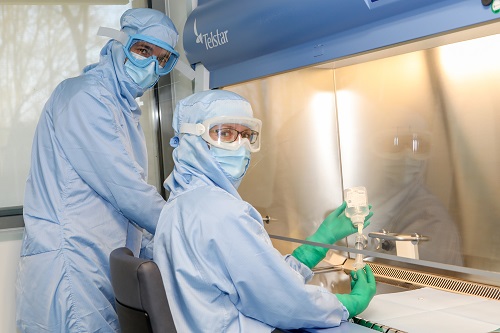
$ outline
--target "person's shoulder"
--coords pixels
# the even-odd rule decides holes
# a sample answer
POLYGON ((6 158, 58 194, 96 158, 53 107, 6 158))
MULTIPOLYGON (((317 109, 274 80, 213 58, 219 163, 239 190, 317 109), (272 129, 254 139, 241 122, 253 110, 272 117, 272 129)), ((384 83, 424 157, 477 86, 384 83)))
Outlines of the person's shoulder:
POLYGON ((204 186, 199 186, 184 192, 182 195, 177 198, 178 202, 189 203, 194 203, 198 206, 205 206, 208 208, 218 205, 224 204, 225 205, 233 205, 241 201, 230 194, 224 190, 216 186, 206 185, 204 186))
POLYGON ((253 207, 248 203, 239 198, 235 197, 223 189, 216 186, 205 185, 207 186, 201 186, 189 191, 187 191, 177 198, 175 204, 178 205, 184 209, 195 209, 200 212, 216 217, 219 219, 229 218, 234 215, 239 215, 244 214, 250 210, 253 207))
POLYGON ((92 96, 96 96, 101 93, 100 84, 98 80, 93 77, 86 75, 81 75, 75 77, 69 78, 64 80, 56 87, 55 92, 64 97, 68 101, 74 98, 78 98, 85 95, 92 96))
POLYGON ((206 186, 201 189, 203 195, 210 198, 216 199, 220 205, 237 206, 241 207, 245 207, 249 205, 249 204, 241 199, 234 196, 225 190, 219 187, 215 186, 206 186))
POLYGON ((87 80, 80 76, 76 77, 70 78, 64 80, 58 84, 52 93, 50 98, 46 106, 48 110, 52 113, 54 118, 56 119, 63 114, 67 114, 68 110, 73 110, 70 112, 76 112, 79 110, 86 111, 85 105, 88 105, 88 101, 92 99, 92 89, 87 80))
POLYGON ((201 237, 195 241, 203 243, 215 239, 236 237, 243 235, 241 233, 263 235, 265 233, 259 213, 248 203, 241 199, 233 196, 219 187, 207 185, 208 186, 201 186, 177 196, 174 200, 168 202, 165 208, 165 214, 169 214, 175 223, 183 224, 182 230, 188 238, 201 237))

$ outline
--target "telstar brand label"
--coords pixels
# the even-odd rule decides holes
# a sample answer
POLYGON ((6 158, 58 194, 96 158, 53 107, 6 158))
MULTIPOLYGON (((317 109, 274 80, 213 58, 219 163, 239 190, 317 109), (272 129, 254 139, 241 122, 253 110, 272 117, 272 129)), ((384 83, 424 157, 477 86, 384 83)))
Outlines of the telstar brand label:
POLYGON ((228 30, 223 31, 219 31, 217 28, 216 31, 211 31, 208 33, 198 33, 197 29, 196 20, 195 18, 194 25, 194 32, 196 36, 196 43, 201 43, 205 46, 207 50, 212 49, 229 42, 228 37, 228 30))

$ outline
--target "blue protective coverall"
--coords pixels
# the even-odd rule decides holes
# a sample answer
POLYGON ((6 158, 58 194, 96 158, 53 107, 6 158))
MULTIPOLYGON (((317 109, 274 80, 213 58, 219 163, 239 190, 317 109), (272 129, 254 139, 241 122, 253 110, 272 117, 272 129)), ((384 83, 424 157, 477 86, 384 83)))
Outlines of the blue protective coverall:
POLYGON ((312 276, 311 270, 291 256, 283 256, 273 247, 260 215, 250 204, 242 200, 237 191, 239 181, 230 180, 210 153, 208 146, 199 136, 183 135, 173 153, 175 169, 165 182, 166 189, 170 191, 170 196, 161 214, 155 236, 154 259, 160 269, 176 327, 179 332, 271 332, 275 328, 335 327, 348 318, 348 312, 334 294, 319 286, 305 284, 312 276))
POLYGON ((113 249, 127 245, 138 255, 143 228, 154 234, 159 215, 165 202, 154 187, 147 183, 147 156, 144 135, 139 122, 141 111, 135 99, 145 92, 124 71, 125 56, 121 44, 110 40, 102 50, 100 62, 85 68, 81 76, 63 81, 55 90, 44 107, 34 138, 31 169, 27 180, 24 205, 24 221, 26 226, 18 271, 17 292, 17 323, 22 332, 118 332, 119 328, 114 306, 114 298, 109 275, 109 254, 113 249))

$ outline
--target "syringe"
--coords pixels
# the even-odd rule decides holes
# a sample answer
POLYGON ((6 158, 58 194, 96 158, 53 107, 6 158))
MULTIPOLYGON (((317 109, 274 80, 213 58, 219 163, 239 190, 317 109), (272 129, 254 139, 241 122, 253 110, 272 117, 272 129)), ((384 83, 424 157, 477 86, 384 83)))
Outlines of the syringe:
MULTIPOLYGON (((365 243, 365 238, 363 234, 364 220, 369 213, 369 209, 367 201, 367 192, 365 187, 353 187, 345 190, 345 198, 347 205, 345 212, 346 216, 350 218, 353 224, 358 229, 355 242, 355 248, 359 250, 364 249, 365 243)), ((357 253, 355 257, 354 269, 357 270, 362 268, 366 265, 363 261, 363 254, 357 253)))

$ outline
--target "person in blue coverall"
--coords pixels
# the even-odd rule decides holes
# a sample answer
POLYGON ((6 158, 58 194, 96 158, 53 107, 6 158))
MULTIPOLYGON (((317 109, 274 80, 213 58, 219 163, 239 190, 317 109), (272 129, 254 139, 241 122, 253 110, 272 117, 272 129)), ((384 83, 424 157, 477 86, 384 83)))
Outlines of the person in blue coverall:
POLYGON ((147 183, 147 155, 144 135, 139 120, 141 111, 135 99, 156 83, 159 77, 170 72, 175 65, 178 55, 174 48, 179 35, 171 20, 162 12, 145 8, 126 10, 120 19, 121 29, 101 50, 99 63, 88 65, 80 76, 68 79, 59 84, 44 107, 34 136, 31 167, 26 186, 24 205, 25 229, 18 272, 17 289, 17 324, 20 332, 120 332, 119 325, 114 308, 114 297, 110 281, 109 254, 113 249, 127 245, 139 254, 143 229, 154 235, 159 215, 165 203, 155 187, 147 183))
MULTIPOLYGON (((255 118, 249 102, 235 93, 222 90, 199 92, 180 101, 174 110, 173 125, 176 135, 172 138, 174 169, 163 185, 171 194, 162 211, 154 239, 154 259, 160 269, 176 327, 178 332, 270 332, 277 328, 287 329, 317 327, 335 327, 364 310, 375 293, 375 280, 370 268, 354 272, 351 294, 336 295, 319 286, 306 284, 313 274, 311 268, 324 258, 328 249, 309 245, 301 245, 290 255, 283 256, 273 247, 258 211, 239 196, 237 189, 249 165, 251 153, 259 151, 261 122, 255 118)), ((356 231, 350 219, 344 215, 345 202, 328 216, 318 229, 308 240, 315 242, 332 243, 356 231)))

